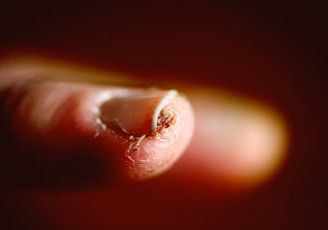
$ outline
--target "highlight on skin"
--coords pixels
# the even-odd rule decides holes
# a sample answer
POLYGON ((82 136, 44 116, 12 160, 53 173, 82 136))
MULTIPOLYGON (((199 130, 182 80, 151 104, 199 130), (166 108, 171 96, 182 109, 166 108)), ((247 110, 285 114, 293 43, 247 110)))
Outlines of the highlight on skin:
POLYGON ((286 151, 289 140, 287 125, 282 116, 273 108, 262 103, 234 95, 226 91, 208 88, 197 90, 189 90, 188 94, 195 111, 196 122, 195 133, 192 141, 187 150, 190 154, 186 156, 190 164, 206 169, 200 172, 200 177, 207 179, 231 188, 250 188, 268 181, 275 176, 283 164, 287 156, 286 151))

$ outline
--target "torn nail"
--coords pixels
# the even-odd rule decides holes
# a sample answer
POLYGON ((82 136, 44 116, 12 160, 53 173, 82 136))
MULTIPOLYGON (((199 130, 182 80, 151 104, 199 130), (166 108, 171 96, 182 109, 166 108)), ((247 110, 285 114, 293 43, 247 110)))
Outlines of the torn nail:
POLYGON ((133 136, 138 137, 145 135, 151 135, 159 126, 164 127, 169 124, 168 122, 173 118, 173 111, 166 111, 165 107, 173 96, 178 93, 174 90, 164 91, 160 90, 150 89, 149 90, 135 91, 122 96, 112 98, 102 104, 100 108, 100 119, 108 128, 112 128, 133 136))

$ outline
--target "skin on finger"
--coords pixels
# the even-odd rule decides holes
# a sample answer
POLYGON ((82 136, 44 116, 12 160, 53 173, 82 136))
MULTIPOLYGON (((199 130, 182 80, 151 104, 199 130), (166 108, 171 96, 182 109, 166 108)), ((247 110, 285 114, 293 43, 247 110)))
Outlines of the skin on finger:
POLYGON ((195 112, 196 124, 194 136, 184 155, 172 171, 172 175, 183 173, 187 174, 191 172, 194 176, 193 182, 197 178, 201 181, 207 181, 208 184, 217 184, 224 187, 229 190, 241 190, 253 188, 266 182, 277 173, 283 164, 286 154, 286 150, 288 142, 288 135, 286 123, 280 115, 273 109, 269 107, 253 101, 240 98, 227 92, 206 88, 195 90, 186 90, 188 96, 193 106, 195 112))
MULTIPOLYGON (((284 143, 285 127, 275 120, 274 116, 252 103, 246 102, 207 89, 205 90, 186 90, 194 109, 196 121, 195 133, 190 145, 177 163, 166 173, 154 180, 149 180, 126 187, 87 189, 58 191, 54 190, 33 190, 29 193, 25 189, 7 193, 9 200, 18 200, 16 210, 20 210, 35 222, 46 228, 50 226, 63 229, 90 226, 120 227, 142 222, 157 227, 162 222, 171 225, 162 218, 169 214, 172 220, 184 213, 185 222, 190 224, 190 217, 208 220, 208 209, 215 211, 215 219, 219 216, 218 207, 222 208, 222 213, 231 210, 229 206, 217 200, 222 190, 212 186, 218 184, 235 186, 239 189, 247 186, 252 187, 266 180, 278 169, 283 157, 280 151, 284 143), (135 207, 142 207, 142 212, 135 212, 135 207), (269 140, 276 140, 270 144, 269 140)), ((95 169, 116 169, 112 172, 99 171, 100 175, 113 175, 120 179, 131 179, 131 174, 140 179, 138 171, 146 165, 142 161, 135 165, 125 154, 125 150, 129 148, 129 142, 120 142, 131 138, 120 128, 132 130, 130 126, 115 125, 111 118, 97 121, 95 114, 117 105, 106 106, 109 97, 107 92, 113 90, 120 94, 128 89, 102 87, 89 85, 63 82, 46 82, 41 94, 41 88, 37 87, 40 91, 36 96, 41 102, 48 97, 50 101, 55 101, 61 105, 68 105, 56 110, 56 103, 47 103, 50 107, 33 107, 43 109, 42 113, 55 114, 60 110, 63 115, 53 123, 47 122, 47 117, 43 117, 44 121, 40 121, 37 116, 31 116, 36 124, 52 124, 51 127, 42 125, 36 130, 25 126, 31 122, 16 122, 14 134, 21 146, 23 141, 27 149, 37 149, 42 161, 37 161, 32 166, 43 164, 47 165, 41 169, 43 173, 57 168, 56 175, 50 179, 58 179, 59 169, 64 167, 64 177, 71 176, 67 183, 71 183, 78 180, 76 173, 86 179, 86 174, 92 180, 99 175, 95 169), (111 140, 111 134, 106 131, 107 125, 124 139, 111 140), (55 154, 61 162, 68 162, 65 164, 54 164, 54 157, 44 158, 45 154, 49 156, 55 154), (75 170, 76 174, 72 175, 67 168, 75 170), (54 89, 61 91, 50 96, 54 89), (68 158, 72 152, 76 153, 75 157, 68 158), (89 167, 90 163, 94 162, 95 167, 89 167), (44 138, 44 133, 51 134, 44 138), (114 173, 121 172, 119 177, 114 173), (115 158, 114 153, 120 158, 115 158), (88 167, 83 166, 87 162, 88 167)), ((181 137, 187 138, 192 128, 185 115, 181 121, 181 137)), ((172 99, 185 101, 166 105, 177 111, 187 106, 189 112, 190 105, 180 96, 176 96, 172 99)), ((144 147, 154 144, 152 137, 143 140, 144 147)), ((163 99, 168 92, 161 91, 158 96, 163 99)), ((155 175, 144 173, 143 178, 155 175)), ((56 69, 61 73, 65 73, 64 69, 56 69)), ((185 139, 176 144, 187 143, 185 139)), ((19 169, 19 175, 26 171, 19 169)), ((162 151, 167 151, 166 145, 162 151)), ((153 161, 151 165, 158 166, 153 161)), ((173 153, 178 153, 175 148, 173 153)), ((138 161, 137 157, 132 160, 138 161)))
MULTIPOLYGON (((11 175, 7 180, 33 185, 33 183, 50 184, 54 186, 61 183, 68 185, 89 183, 103 184, 127 181, 138 181, 153 177, 167 170, 179 157, 187 146, 192 136, 194 123, 193 114, 189 102, 175 91, 168 90, 109 87, 77 83, 40 80, 44 75, 32 77, 22 85, 21 81, 13 81, 2 88, 2 97, 3 120, 7 128, 0 131, 5 141, 1 143, 4 154, 10 155, 7 160, 3 161, 3 175, 11 175), (136 113, 138 118, 130 120, 125 117, 133 118, 136 113)), ((25 75, 32 75, 27 71, 22 71, 14 79, 23 79, 25 75)))
MULTIPOLYGON (((70 228, 83 227, 87 224, 91 226, 104 226, 111 228, 126 226, 130 227, 130 223, 140 223, 153 227, 158 226, 161 222, 171 227, 171 223, 163 221, 163 217, 169 216, 173 221, 177 217, 184 219, 187 227, 191 216, 196 219, 201 218, 199 226, 203 226, 211 210, 214 214, 209 216, 215 220, 229 211, 229 228, 231 222, 235 220, 236 207, 240 208, 241 216, 253 209, 243 200, 237 200, 244 205, 236 206, 234 199, 230 200, 232 189, 241 195, 245 195, 245 189, 253 188, 267 180, 277 172, 285 157, 283 149, 286 148, 287 137, 286 127, 277 114, 267 108, 252 102, 239 99, 228 94, 219 93, 207 89, 201 90, 186 91, 192 103, 197 121, 193 138, 185 153, 173 167, 161 177, 131 186, 112 189, 83 190, 67 192, 33 192, 17 196, 27 204, 38 204, 37 209, 32 205, 22 205, 26 213, 35 212, 33 220, 40 216, 45 216, 48 221, 42 222, 44 226, 54 225, 58 228, 70 228), (142 210, 142 217, 134 211, 136 207, 142 210), (228 189, 229 194, 225 193, 222 187, 215 187, 219 184, 228 189)), ((190 227, 194 227, 195 223, 191 222, 190 227)))
MULTIPOLYGON (((185 148, 193 130, 193 117, 190 106, 181 96, 175 96, 174 102, 168 104, 168 110, 185 111, 184 117, 181 121, 180 134, 181 141, 176 139, 180 144, 169 148, 164 144, 163 148, 153 148, 153 142, 162 145, 160 141, 155 142, 151 136, 144 136, 140 133, 131 135, 123 127, 117 126, 117 122, 107 122, 99 113, 119 104, 122 96, 126 90, 119 88, 112 88, 112 93, 119 95, 117 102, 110 106, 105 101, 109 98, 108 87, 90 86, 86 89, 84 84, 77 84, 75 80, 80 78, 87 82, 91 80, 102 83, 106 83, 106 76, 97 71, 83 70, 74 69, 48 62, 44 63, 32 58, 26 59, 15 59, 8 64, 10 71, 1 71, 11 74, 12 78, 5 79, 20 79, 21 73, 28 78, 36 75, 40 76, 46 75, 51 82, 43 83, 44 91, 35 97, 42 98, 46 95, 56 101, 47 104, 49 108, 38 106, 48 111, 55 110, 56 105, 67 104, 66 111, 76 111, 65 113, 65 119, 61 119, 60 125, 37 119, 34 126, 47 127, 52 124, 56 134, 43 140, 41 145, 39 139, 32 140, 26 136, 34 136, 21 131, 28 123, 16 125, 17 133, 22 134, 21 141, 28 145, 27 149, 35 148, 35 144, 29 145, 38 141, 38 150, 50 152, 49 148, 39 146, 51 146, 52 152, 97 152, 102 160, 114 156, 107 151, 121 152, 115 160, 107 160, 107 162, 125 162, 120 164, 116 163, 110 167, 98 163, 91 171, 103 174, 110 175, 120 172, 120 177, 136 180, 151 177, 163 171, 169 167, 163 167, 160 157, 165 156, 167 161, 174 162, 185 148), (150 155, 155 156, 151 164, 146 164, 149 159, 142 154, 144 147, 152 151, 150 155), (124 136, 115 140, 108 137, 107 127, 116 134, 124 136), (110 173, 103 173, 99 168, 113 169, 117 167, 121 168, 110 173), (54 90, 55 96, 48 95, 52 88, 59 89, 59 94, 54 90), (181 152, 175 155, 165 154, 166 151, 181 152), (70 103, 59 103, 66 100, 70 96, 70 103), (163 154, 155 155, 161 149, 163 154), (66 81, 57 82, 57 78, 66 81), (72 105, 78 105, 75 110, 72 105), (123 152, 125 157, 121 158, 123 152), (60 140, 58 146, 58 136, 60 140), (93 116, 98 113, 97 117, 93 116)), ((215 89, 186 89, 182 90, 187 94, 193 105, 196 117, 196 128, 194 136, 186 152, 182 158, 169 174, 186 181, 190 178, 195 183, 195 178, 214 184, 240 188, 245 187, 252 187, 265 181, 277 172, 283 161, 287 140, 286 125, 278 114, 271 109, 249 100, 239 98, 215 89)), ((152 116, 148 115, 148 122, 136 122, 143 125, 138 130, 147 130, 152 116)), ((127 85, 133 81, 120 76, 119 81, 113 81, 122 85, 127 85)), ((160 91, 155 98, 155 101, 168 95, 170 91, 160 91)), ((130 94, 138 95, 140 90, 129 90, 130 94)), ((76 172, 82 174, 90 171, 82 168, 76 172)), ((142 105, 142 101, 133 106, 135 111, 142 105)), ((109 77, 106 84, 112 83, 113 78, 109 77)), ((125 122, 132 118, 126 116, 125 122)), ((161 140, 170 140, 165 137, 161 140)))

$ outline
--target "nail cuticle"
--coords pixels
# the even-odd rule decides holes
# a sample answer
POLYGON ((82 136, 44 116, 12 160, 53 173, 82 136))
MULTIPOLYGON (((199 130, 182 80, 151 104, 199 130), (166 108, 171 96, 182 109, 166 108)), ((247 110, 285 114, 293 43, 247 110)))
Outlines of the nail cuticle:
POLYGON ((141 137, 143 136, 148 137, 160 132, 163 128, 167 128, 171 125, 175 123, 175 114, 173 110, 168 108, 168 105, 173 97, 178 94, 176 90, 164 91, 157 91, 153 90, 147 90, 140 94, 138 93, 132 93, 132 95, 128 95, 117 97, 108 97, 109 99, 101 104, 96 115, 96 123, 105 131, 112 130, 121 135, 125 135, 137 137, 141 137))

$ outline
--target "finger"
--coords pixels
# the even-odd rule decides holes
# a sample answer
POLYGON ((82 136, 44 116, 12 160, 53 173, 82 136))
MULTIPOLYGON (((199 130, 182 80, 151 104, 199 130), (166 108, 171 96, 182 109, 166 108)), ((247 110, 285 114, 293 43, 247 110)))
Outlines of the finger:
MULTIPOLYGON (((286 127, 278 114, 266 107, 228 94, 221 93, 217 90, 204 90, 186 89, 187 95, 191 99, 196 115, 196 130, 192 142, 184 155, 173 168, 165 177, 159 178, 161 184, 166 177, 169 183, 176 181, 181 184, 186 184, 188 181, 195 186, 206 183, 206 186, 218 184, 238 186, 238 188, 257 185, 271 177, 276 172, 283 161, 284 157, 284 150, 286 141, 286 127)), ((99 81, 99 73, 94 73, 86 71, 70 71, 66 68, 52 67, 47 64, 30 69, 25 66, 30 72, 53 73, 51 78, 56 79, 66 76, 65 81, 80 77, 84 80, 90 81, 90 76, 95 77, 99 81)), ((126 79, 118 78, 110 78, 109 81, 127 85, 126 79)), ((89 174, 88 170, 83 169, 80 174, 89 174)), ((102 77, 102 81, 106 82, 106 77, 102 77)), ((95 151, 95 147, 93 147, 90 151, 95 151)))
MULTIPOLYGON (((18 185, 46 185, 55 186, 89 184, 99 184, 118 183, 124 181, 143 180, 157 175, 168 169, 178 158, 183 152, 192 137, 194 122, 191 107, 187 100, 177 92, 173 90, 142 89, 115 87, 108 87, 70 82, 48 81, 43 74, 21 70, 14 74, 7 69, 1 72, 1 79, 11 79, 3 82, 1 97, 1 154, 3 159, 1 165, 2 180, 18 185), (25 76, 31 76, 26 81, 25 76)), ((54 74, 50 71, 48 75, 54 74)))
POLYGON ((188 97, 192 104, 195 114, 196 125, 193 138, 185 153, 175 166, 169 173, 171 178, 169 180, 180 178, 185 181, 189 179, 190 184, 197 184, 198 187, 209 188, 213 185, 219 185, 225 188, 237 190, 253 188, 266 182, 276 174, 282 166, 286 156, 285 154, 288 142, 288 135, 286 123, 280 114, 274 109, 254 101, 236 96, 221 90, 208 88, 204 89, 192 89, 186 90, 188 97))

